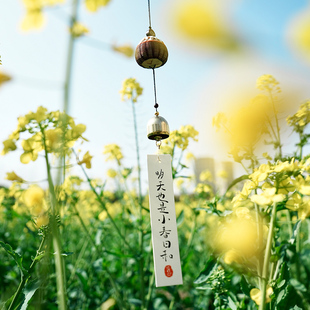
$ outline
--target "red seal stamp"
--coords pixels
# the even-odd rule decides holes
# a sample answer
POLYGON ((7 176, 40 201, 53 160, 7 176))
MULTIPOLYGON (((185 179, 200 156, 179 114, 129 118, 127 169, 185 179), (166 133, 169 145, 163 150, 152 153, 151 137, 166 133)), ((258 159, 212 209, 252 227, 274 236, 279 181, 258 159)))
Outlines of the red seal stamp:
POLYGON ((173 270, 171 266, 170 265, 166 265, 164 270, 166 277, 171 277, 173 274, 173 270))

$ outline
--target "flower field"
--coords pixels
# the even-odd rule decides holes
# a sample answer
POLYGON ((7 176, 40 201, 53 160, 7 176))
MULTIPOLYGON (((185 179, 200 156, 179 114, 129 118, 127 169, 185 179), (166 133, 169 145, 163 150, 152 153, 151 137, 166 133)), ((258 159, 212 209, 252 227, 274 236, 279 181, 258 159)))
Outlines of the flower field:
MULTIPOLYGON (((54 109, 43 104, 26 113, 16 115, 17 122, 11 126, 10 133, 2 143, 1 156, 18 158, 19 162, 43 173, 45 179, 33 183, 16 169, 5 172, 5 178, 9 185, 0 187, 0 308, 6 310, 44 309, 113 310, 305 310, 310 309, 310 158, 309 147, 310 99, 306 98, 285 108, 286 94, 276 76, 264 74, 252 81, 256 94, 243 104, 233 105, 229 111, 218 111, 212 121, 214 133, 229 149, 227 155, 243 172, 224 188, 216 181, 223 180, 227 183, 229 171, 212 171, 205 169, 195 176, 193 171, 198 157, 191 149, 204 133, 198 132, 195 125, 188 124, 172 130, 168 138, 157 144, 157 154, 170 154, 175 198, 176 217, 183 281, 182 285, 156 287, 153 257, 149 194, 143 185, 141 152, 137 116, 146 81, 142 84, 135 78, 125 79, 118 95, 131 108, 134 143, 135 165, 129 165, 123 147, 114 142, 104 145, 100 155, 107 168, 105 173, 92 178, 95 166, 87 132, 87 124, 80 123, 69 113, 74 43, 89 33, 89 29, 78 21, 78 1, 73 1, 70 19, 68 56, 62 109, 54 109), (289 144, 286 137, 293 137, 289 144)), ((219 8, 206 1, 182 1, 175 11, 178 29, 191 38, 226 53, 235 53, 241 43, 217 17, 216 13, 219 8), (200 19, 198 26, 193 22, 200 19)), ((25 31, 42 27, 45 22, 45 10, 66 3, 61 0, 42 1, 24 0, 25 13, 20 27, 25 31)), ((307 24, 297 24, 300 36, 295 37, 303 53, 309 50, 307 24)), ((110 0, 85 0, 85 9, 93 13, 109 4, 110 0)), ((134 52, 131 46, 112 44, 109 49, 131 58, 134 52)), ((0 85, 11 82, 11 76, 0 71, 0 85)), ((120 130, 126 131, 125 124, 120 124, 120 130)))

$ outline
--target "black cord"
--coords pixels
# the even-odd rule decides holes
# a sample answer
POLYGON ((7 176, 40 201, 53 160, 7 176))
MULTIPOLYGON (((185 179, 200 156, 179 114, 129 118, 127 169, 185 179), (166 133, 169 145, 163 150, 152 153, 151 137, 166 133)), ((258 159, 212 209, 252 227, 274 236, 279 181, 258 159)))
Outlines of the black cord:
POLYGON ((156 112, 158 112, 157 110, 159 106, 157 102, 156 86, 155 73, 154 67, 155 68, 154 66, 152 69, 153 73, 153 77, 154 91, 155 103, 154 107, 156 110, 156 112))

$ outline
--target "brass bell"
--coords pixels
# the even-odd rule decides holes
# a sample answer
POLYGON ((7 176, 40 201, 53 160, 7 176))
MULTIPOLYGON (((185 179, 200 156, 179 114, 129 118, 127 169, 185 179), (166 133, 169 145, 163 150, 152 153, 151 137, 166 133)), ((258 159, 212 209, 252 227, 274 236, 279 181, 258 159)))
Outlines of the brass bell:
POLYGON ((159 141, 165 139, 169 137, 169 126, 167 121, 162 117, 157 114, 155 114, 155 116, 150 119, 147 124, 147 136, 150 140, 154 140, 159 141))
POLYGON ((167 62, 168 56, 168 51, 166 45, 160 40, 156 37, 155 33, 151 27, 146 34, 146 37, 140 42, 136 48, 135 53, 135 57, 136 61, 141 67, 150 69, 150 68, 154 69, 163 66, 167 62))

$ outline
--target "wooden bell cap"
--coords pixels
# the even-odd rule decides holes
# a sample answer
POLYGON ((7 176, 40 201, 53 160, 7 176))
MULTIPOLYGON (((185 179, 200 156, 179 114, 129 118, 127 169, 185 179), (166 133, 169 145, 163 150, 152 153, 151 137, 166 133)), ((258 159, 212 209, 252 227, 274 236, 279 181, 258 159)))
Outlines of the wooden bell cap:
POLYGON ((168 56, 168 52, 167 48, 164 43, 155 36, 155 32, 150 28, 147 34, 146 33, 147 37, 143 38, 136 48, 135 53, 135 58, 137 62, 141 67, 146 68, 157 68, 163 66, 167 62, 168 56))

